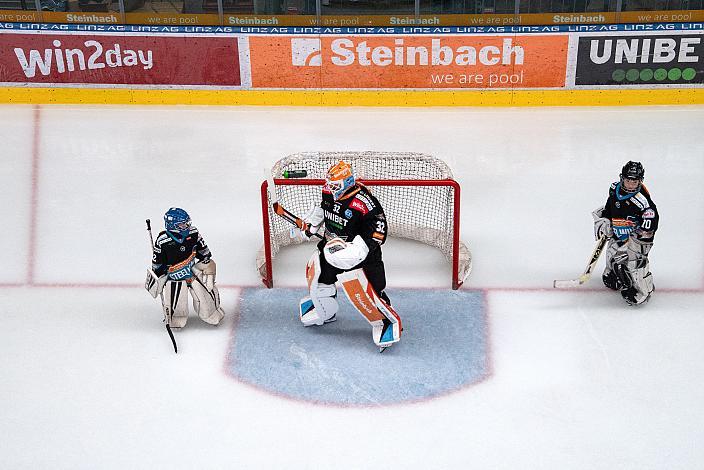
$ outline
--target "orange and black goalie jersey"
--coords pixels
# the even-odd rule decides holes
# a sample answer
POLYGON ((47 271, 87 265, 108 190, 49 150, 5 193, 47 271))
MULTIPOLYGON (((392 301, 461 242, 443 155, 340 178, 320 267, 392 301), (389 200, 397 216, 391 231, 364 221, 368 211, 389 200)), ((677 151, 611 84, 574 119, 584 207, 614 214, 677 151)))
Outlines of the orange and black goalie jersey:
POLYGON ((622 242, 633 236, 644 242, 652 242, 659 223, 659 214, 657 208, 645 186, 641 184, 639 190, 634 193, 626 193, 621 187, 621 182, 614 182, 610 188, 608 197, 601 216, 610 219, 612 223, 613 238, 622 242))
MULTIPOLYGON (((388 229, 385 215, 382 206, 376 198, 364 185, 358 183, 344 194, 339 200, 335 201, 331 192, 323 188, 321 206, 324 213, 324 220, 327 241, 336 236, 350 243, 358 235, 362 237, 369 249, 368 259, 380 257, 381 253, 380 247, 386 240, 388 229)), ((321 250, 325 247, 326 240, 322 240, 317 247, 321 250)))

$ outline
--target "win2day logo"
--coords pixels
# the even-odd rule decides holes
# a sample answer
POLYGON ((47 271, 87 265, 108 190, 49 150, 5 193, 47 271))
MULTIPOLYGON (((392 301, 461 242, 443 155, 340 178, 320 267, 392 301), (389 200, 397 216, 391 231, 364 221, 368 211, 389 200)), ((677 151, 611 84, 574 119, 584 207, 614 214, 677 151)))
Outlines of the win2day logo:
POLYGON ((307 66, 316 67, 321 67, 322 63, 321 40, 318 38, 291 38, 292 64, 294 66, 299 66, 303 67, 307 66))
POLYGON ((665 84, 687 84, 704 83, 704 46, 701 35, 641 36, 591 36, 579 38, 575 85, 642 85, 665 84))

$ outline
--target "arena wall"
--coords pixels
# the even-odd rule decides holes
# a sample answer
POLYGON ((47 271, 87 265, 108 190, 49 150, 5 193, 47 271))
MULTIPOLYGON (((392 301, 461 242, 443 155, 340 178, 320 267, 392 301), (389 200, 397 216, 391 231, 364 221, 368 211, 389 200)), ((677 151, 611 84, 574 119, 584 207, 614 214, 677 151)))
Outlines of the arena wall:
POLYGON ((145 26, 133 25, 2 23, 0 27, 0 101, 7 103, 55 103, 380 106, 516 106, 672 104, 704 104, 704 23, 658 23, 587 25, 427 27, 295 27, 145 26))

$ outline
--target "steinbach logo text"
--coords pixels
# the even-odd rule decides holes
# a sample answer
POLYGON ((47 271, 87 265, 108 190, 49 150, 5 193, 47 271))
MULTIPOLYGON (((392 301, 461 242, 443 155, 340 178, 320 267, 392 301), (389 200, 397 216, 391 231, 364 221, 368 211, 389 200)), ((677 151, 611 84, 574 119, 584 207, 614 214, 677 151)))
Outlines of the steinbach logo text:
MULTIPOLYGON (((513 38, 504 38, 500 46, 494 45, 486 45, 479 48, 467 45, 455 47, 443 45, 441 39, 432 39, 429 46, 405 45, 403 38, 394 39, 394 47, 384 46, 370 47, 366 40, 356 43, 352 39, 340 38, 332 41, 330 48, 331 55, 330 60, 333 65, 346 66, 357 64, 361 66, 427 66, 474 65, 478 63, 485 66, 504 65, 523 65, 525 53, 523 46, 513 46, 513 38)), ((320 47, 311 47, 310 43, 305 51, 298 49, 299 43, 292 39, 292 66, 321 66, 320 47), (306 60, 306 55, 315 54, 314 60, 306 60)))

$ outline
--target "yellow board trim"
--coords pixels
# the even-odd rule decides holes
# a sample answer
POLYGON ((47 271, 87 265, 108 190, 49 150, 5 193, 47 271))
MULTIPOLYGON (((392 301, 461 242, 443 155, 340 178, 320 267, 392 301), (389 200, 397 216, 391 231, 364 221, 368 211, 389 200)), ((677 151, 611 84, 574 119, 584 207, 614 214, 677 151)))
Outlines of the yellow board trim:
POLYGON ((269 90, 263 91, 245 90, 189 90, 179 89, 157 90, 106 88, 60 88, 6 87, 0 89, 0 103, 13 104, 124 104, 147 105, 252 105, 285 106, 380 106, 403 107, 464 106, 611 106, 634 105, 685 105, 704 104, 704 88, 573 90, 501 90, 477 91, 473 90, 437 91, 362 90, 340 91, 325 90, 321 91, 303 90, 291 91, 269 90))

